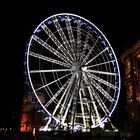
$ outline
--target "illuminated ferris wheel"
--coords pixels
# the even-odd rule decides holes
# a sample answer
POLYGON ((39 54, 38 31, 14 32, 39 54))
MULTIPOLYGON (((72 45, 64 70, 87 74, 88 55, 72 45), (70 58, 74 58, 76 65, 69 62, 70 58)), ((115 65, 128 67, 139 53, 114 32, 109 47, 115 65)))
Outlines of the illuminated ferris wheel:
POLYGON ((60 123, 64 126, 69 125, 74 127, 77 126, 81 126, 84 130, 88 127, 94 128, 100 126, 110 118, 117 104, 120 92, 120 75, 118 63, 114 52, 110 44, 107 39, 101 31, 92 23, 86 19, 80 16, 74 14, 66 13, 61 13, 49 17, 39 24, 31 36, 27 50, 26 60, 27 62, 27 72, 30 84, 34 94, 46 115, 49 119, 46 125, 48 126, 53 120, 56 124, 60 123), (40 92, 45 94, 45 102, 42 102, 39 97, 40 92))

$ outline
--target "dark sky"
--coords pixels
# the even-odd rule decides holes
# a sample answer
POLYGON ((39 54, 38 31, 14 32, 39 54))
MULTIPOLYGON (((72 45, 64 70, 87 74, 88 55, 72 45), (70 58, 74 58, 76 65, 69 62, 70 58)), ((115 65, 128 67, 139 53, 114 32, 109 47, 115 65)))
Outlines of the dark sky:
MULTIPOLYGON (((123 69, 123 65, 122 65, 120 57, 127 47, 136 42, 136 40, 140 39, 140 17, 139 13, 140 13, 139 9, 138 4, 133 1, 132 3, 128 2, 124 4, 117 2, 113 1, 112 3, 102 3, 102 1, 94 2, 93 0, 85 1, 81 0, 81 1, 75 3, 76 0, 63 1, 61 0, 58 3, 58 0, 49 0, 43 1, 39 0, 41 1, 31 3, 27 2, 9 3, 5 3, 1 12, 2 16, 1 17, 1 28, 0 32, 1 36, 1 76, 0 80, 1 84, 0 101, 1 118, 8 118, 11 114, 15 112, 19 112, 20 108, 20 100, 22 96, 25 91, 24 86, 24 64, 23 66, 24 58, 24 54, 27 43, 28 45, 29 38, 36 27, 46 18, 51 15, 64 12, 76 14, 81 16, 87 19, 97 26, 104 34, 107 38, 111 44, 115 52, 119 62, 122 76, 122 80, 124 80, 123 69)), ((123 93, 124 86, 122 83, 122 88, 118 108, 121 107, 124 98, 123 93)))

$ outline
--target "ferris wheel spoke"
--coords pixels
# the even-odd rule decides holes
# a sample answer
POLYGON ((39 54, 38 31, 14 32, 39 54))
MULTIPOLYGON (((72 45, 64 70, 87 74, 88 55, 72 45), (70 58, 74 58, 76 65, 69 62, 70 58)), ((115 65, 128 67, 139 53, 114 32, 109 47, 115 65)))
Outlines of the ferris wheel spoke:
POLYGON ((93 120, 93 117, 97 117, 98 122, 101 126, 101 120, 97 107, 95 103, 95 99, 93 98, 93 94, 91 90, 91 86, 87 83, 89 82, 85 74, 84 73, 84 77, 87 79, 84 79, 84 80, 87 85, 87 87, 89 95, 85 94, 85 88, 81 88, 83 89, 84 96, 88 99, 87 106, 88 111, 91 113, 91 119, 94 126, 96 125, 96 122, 94 118, 93 120), (94 113, 93 115, 93 111, 90 110, 92 110, 93 107, 94 113), (88 96, 85 96, 86 95, 88 96))
POLYGON ((102 74, 115 76, 119 74, 118 73, 108 72, 103 71, 93 70, 88 69, 85 71, 92 73, 102 74))
POLYGON ((90 33, 88 32, 85 39, 84 44, 83 50, 81 51, 86 52, 84 51, 88 48, 86 47, 90 38, 90 33))
POLYGON ((105 49, 104 49, 94 57, 87 62, 86 63, 85 65, 87 65, 95 59, 100 55, 105 52, 108 48, 107 46, 105 49))
POLYGON ((105 98, 107 98, 110 102, 114 103, 112 102, 116 102, 115 101, 104 89, 92 79, 90 78, 91 83, 99 92, 103 94, 105 98))
POLYGON ((89 48, 92 48, 87 44, 85 44, 83 49, 81 53, 80 54, 80 63, 81 61, 83 66, 84 64, 90 55, 91 54, 89 53, 93 51, 89 48), (89 50, 88 54, 84 54, 86 53, 86 49, 89 50), (84 50, 84 48, 85 48, 85 49, 84 50))
POLYGON ((55 72, 59 72, 70 71, 74 71, 74 69, 52 69, 50 70, 31 70, 30 73, 42 73, 55 72))
POLYGON ((90 33, 88 32, 86 36, 86 39, 85 39, 82 51, 80 58, 80 62, 81 61, 85 58, 85 53, 88 48, 89 44, 88 46, 88 42, 90 37, 90 33))
POLYGON ((68 33, 69 38, 71 46, 72 50, 71 48, 73 55, 74 59, 76 60, 75 54, 76 55, 74 51, 76 47, 76 45, 73 33, 71 24, 69 16, 67 16, 67 19, 65 19, 66 26, 68 33))
MULTIPOLYGON (((90 107, 92 105, 95 113, 94 114, 93 116, 96 117, 97 115, 98 122, 100 125, 101 127, 101 120, 97 107, 95 103, 95 101, 93 97, 92 90, 91 92, 91 87, 89 85, 88 89, 90 97, 90 107)), ((93 125, 96 125, 95 119, 94 121, 92 116, 92 119, 93 125)), ((94 89, 93 90, 94 92, 94 89)))
POLYGON ((39 59, 41 59, 45 61, 50 62, 53 64, 61 65, 62 66, 66 67, 71 68, 71 66, 63 62, 56 60, 52 58, 47 57, 37 53, 31 52, 30 51, 29 55, 39 59))
POLYGON ((64 123, 67 115, 72 102, 73 96, 75 95, 72 94, 67 105, 67 107, 65 111, 62 119, 62 123, 64 123))
POLYGON ((54 80, 54 81, 51 82, 46 84, 47 85, 43 85, 42 87, 36 89, 35 91, 37 91, 43 88, 47 87, 52 84, 58 81, 59 81, 64 78, 70 75, 71 73, 67 74, 66 75, 54 80))
POLYGON ((92 93, 99 105, 101 109, 102 109, 106 116, 108 116, 110 113, 108 109, 102 100, 99 96, 98 93, 95 92, 94 87, 93 89, 91 85, 90 87, 90 90, 92 90, 92 93))
POLYGON ((76 52, 77 56, 78 61, 79 60, 81 49, 81 31, 80 24, 81 26, 80 22, 81 23, 78 19, 77 28, 77 43, 76 41, 77 45, 77 49, 76 47, 77 50, 76 52))
MULTIPOLYGON (((71 94, 71 91, 73 86, 74 80, 75 79, 75 74, 73 74, 73 76, 71 78, 69 83, 64 93, 64 94, 66 94, 65 98, 62 105, 64 108, 61 108, 61 110, 60 110, 60 114, 62 114, 63 113, 63 109, 65 109, 65 106, 66 106, 69 98, 71 94), (66 93, 67 93, 67 94, 66 93)), ((64 96, 63 97, 64 97, 64 96)))
MULTIPOLYGON (((63 107, 65 109, 67 106, 65 103, 62 104, 62 101, 63 101, 64 97, 65 97, 65 100, 66 100, 66 98, 68 98, 68 96, 70 96, 69 91, 71 89, 72 84, 74 82, 74 79, 75 79, 75 75, 73 75, 70 79, 68 84, 67 84, 67 87, 65 89, 57 105, 56 105, 54 110, 53 113, 52 113, 53 117, 56 112, 60 106, 62 106, 61 111, 63 107), (65 96, 66 96, 66 97, 65 96), (62 104, 62 105, 61 104, 62 104), (66 105, 66 106, 65 106, 66 105)), ((59 114, 62 114, 62 113, 59 113, 59 114)), ((65 101, 64 102, 65 102, 65 101)))
POLYGON ((110 64, 108 63, 112 63, 116 60, 110 60, 112 61, 107 61, 102 63, 94 64, 96 65, 91 65, 87 66, 87 68, 96 67, 101 65, 110 64))
MULTIPOLYGON (((66 106, 71 98, 70 99, 71 94, 75 94, 75 93, 77 86, 76 87, 78 80, 77 78, 74 82, 73 80, 73 84, 72 82, 71 85, 68 90, 69 95, 68 93, 66 97, 65 95, 65 98, 63 102, 63 106, 66 106)), ((61 108, 60 113, 61 114, 63 114, 65 108, 61 108)), ((75 75, 77 75, 76 72, 75 75)), ((75 77, 76 79, 76 76, 75 77)))
POLYGON ((116 87, 112 84, 108 82, 97 76, 93 74, 89 73, 88 72, 88 76, 98 81, 99 82, 105 84, 103 85, 108 85, 106 86, 113 88, 111 89, 116 89, 116 87))
MULTIPOLYGON (((75 92, 77 88, 77 85, 78 79, 75 80, 75 79, 77 76, 76 72, 73 76, 72 81, 74 82, 70 82, 68 87, 66 91, 67 93, 65 97, 63 102, 62 107, 59 112, 59 114, 63 114, 62 122, 63 124, 65 120, 69 109, 71 105, 72 101, 73 99, 74 101, 75 96, 75 92)), ((60 100, 61 102, 61 99, 60 100)))
POLYGON ((60 42, 51 31, 45 24, 42 24, 41 26, 42 28, 47 34, 56 45, 61 52, 62 52, 65 57, 65 60, 67 60, 71 63, 73 62, 69 59, 70 58, 66 56, 68 56, 67 52, 68 53, 67 51, 60 42))
POLYGON ((85 73, 83 75, 85 79, 84 78, 86 84, 87 82, 87 85, 90 85, 88 87, 89 93, 93 93, 92 94, 96 100, 103 111, 104 111, 105 115, 109 115, 110 113, 108 109, 107 108, 104 103, 99 96, 95 91, 93 87, 85 73))
POLYGON ((50 51, 51 53, 58 57, 62 60, 69 64, 69 63, 64 55, 63 55, 59 52, 53 48, 48 44, 42 40, 42 39, 35 35, 33 35, 32 38, 42 46, 46 49, 50 51))
POLYGON ((88 54, 84 57, 84 54, 82 57, 84 58, 82 62, 82 66, 83 64, 87 65, 85 64, 91 54, 95 47, 98 41, 98 38, 94 43, 93 45, 89 50, 88 54))
POLYGON ((108 116, 110 113, 108 109, 98 94, 98 93, 95 92, 94 88, 92 88, 93 93, 92 91, 92 93, 98 103, 100 107, 103 111, 105 114, 105 116, 108 116))
POLYGON ((72 60, 73 61, 74 60, 72 56, 71 46, 70 45, 63 30, 59 23, 57 18, 55 17, 53 21, 56 28, 63 42, 64 46, 65 46, 69 56, 72 60))
MULTIPOLYGON (((83 74, 85 83, 88 85, 88 88, 87 88, 89 92, 88 92, 90 96, 87 98, 91 98, 89 100, 92 102, 93 106, 94 109, 98 119, 100 126, 101 124, 101 118, 99 114, 99 110, 98 112, 97 107, 95 103, 94 98, 96 100, 100 107, 105 113, 105 114, 109 113, 108 109, 105 107, 107 106, 103 107, 104 103, 102 103, 102 102, 96 94, 94 89, 91 84, 88 78, 85 74, 84 72, 83 74)), ((93 123, 94 126, 95 124, 95 120, 94 122, 93 118, 91 118, 93 123)), ((88 110, 90 111, 89 107, 90 109, 89 105, 90 106, 88 103, 87 107, 88 105, 88 110)))
POLYGON ((55 99, 56 101, 56 99, 60 94, 66 87, 68 84, 68 82, 71 80, 69 80, 64 84, 62 86, 51 98, 45 105, 46 109, 55 99))

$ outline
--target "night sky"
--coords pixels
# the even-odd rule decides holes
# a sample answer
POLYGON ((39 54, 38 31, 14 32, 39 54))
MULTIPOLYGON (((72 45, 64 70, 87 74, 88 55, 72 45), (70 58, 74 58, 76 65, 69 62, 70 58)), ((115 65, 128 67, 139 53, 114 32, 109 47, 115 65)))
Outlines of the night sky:
POLYGON ((23 95, 26 91, 24 87, 24 79, 25 81, 24 72, 24 57, 25 49, 30 37, 37 26, 46 18, 51 15, 64 12, 76 14, 83 17, 87 19, 97 26, 103 33, 109 41, 113 48, 119 62, 122 79, 122 84, 121 93, 117 108, 115 113, 118 118, 121 113, 123 113, 125 100, 125 94, 126 94, 123 82, 124 82, 124 68, 120 57, 125 50, 130 46, 140 39, 140 12, 137 3, 124 3, 126 4, 112 2, 109 6, 108 3, 103 3, 100 1, 95 3, 91 0, 79 3, 75 3, 76 0, 62 1, 57 2, 53 0, 51 2, 47 2, 48 0, 44 1, 40 1, 32 3, 25 2, 17 3, 10 3, 2 5, 5 7, 1 12, 2 16, 1 17, 1 28, 0 32, 1 36, 1 76, 0 81, 1 85, 0 100, 0 113, 1 111, 0 121, 11 119, 14 115, 16 117, 20 112, 21 104, 21 100, 23 95))

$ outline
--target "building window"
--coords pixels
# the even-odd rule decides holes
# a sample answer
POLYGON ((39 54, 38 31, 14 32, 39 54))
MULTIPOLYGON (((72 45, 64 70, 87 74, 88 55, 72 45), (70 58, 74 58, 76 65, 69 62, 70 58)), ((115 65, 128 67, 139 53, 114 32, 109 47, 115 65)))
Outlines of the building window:
POLYGON ((128 104, 132 103, 132 85, 130 83, 127 87, 127 102, 128 104))
POLYGON ((125 74, 127 79, 131 78, 130 77, 130 70, 131 66, 130 59, 128 59, 126 60, 125 69, 125 74))
POLYGON ((140 81, 138 81, 136 87, 138 88, 136 90, 138 91, 136 93, 138 94, 135 96, 137 96, 136 100, 138 100, 136 101, 140 103, 140 81))
POLYGON ((138 74, 140 77, 140 54, 138 54, 137 57, 137 68, 138 74))

